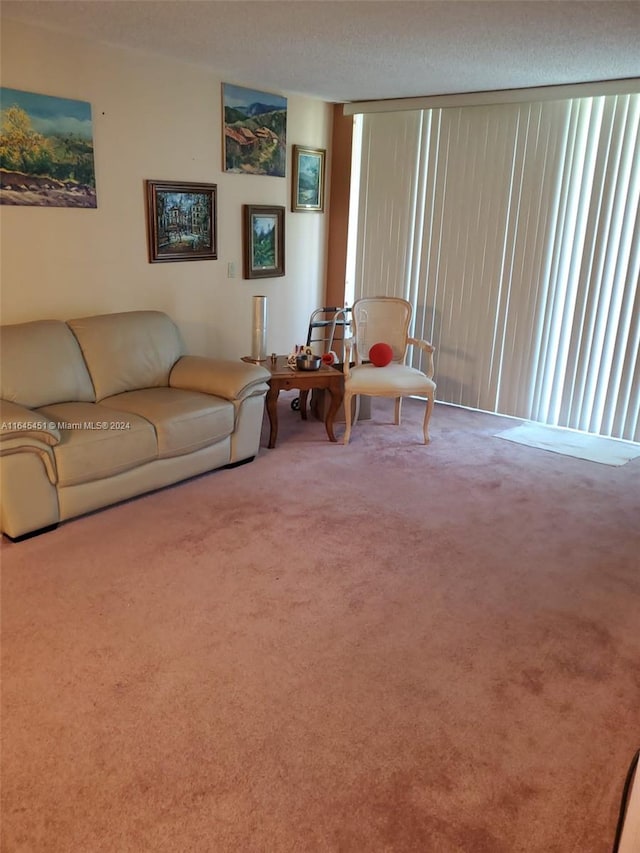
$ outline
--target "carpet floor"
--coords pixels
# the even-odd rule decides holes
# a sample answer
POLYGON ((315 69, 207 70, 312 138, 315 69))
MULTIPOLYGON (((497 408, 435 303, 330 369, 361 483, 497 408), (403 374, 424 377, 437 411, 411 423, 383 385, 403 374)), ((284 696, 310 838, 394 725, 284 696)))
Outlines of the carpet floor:
POLYGON ((625 771, 640 741, 640 459, 617 468, 544 452, 493 437, 513 420, 437 404, 428 448, 420 444, 421 403, 406 400, 402 427, 392 426, 392 402, 373 403, 371 420, 355 425, 350 446, 328 443, 321 423, 300 421, 283 394, 278 447, 262 450, 251 465, 212 473, 76 520, 24 543, 2 542, 2 852, 7 853, 175 853, 179 851, 337 851, 455 853, 606 853, 611 850, 625 771))

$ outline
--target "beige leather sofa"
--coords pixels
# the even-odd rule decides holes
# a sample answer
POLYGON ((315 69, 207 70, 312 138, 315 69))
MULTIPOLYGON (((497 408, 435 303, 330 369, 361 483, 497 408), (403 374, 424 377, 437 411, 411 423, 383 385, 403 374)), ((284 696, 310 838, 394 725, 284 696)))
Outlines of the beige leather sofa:
POLYGON ((258 453, 268 371, 259 365, 186 355, 178 329, 166 314, 154 311, 136 311, 67 321, 45 320, 0 327, 0 530, 11 538, 20 538, 79 515, 210 470, 250 460, 258 453))

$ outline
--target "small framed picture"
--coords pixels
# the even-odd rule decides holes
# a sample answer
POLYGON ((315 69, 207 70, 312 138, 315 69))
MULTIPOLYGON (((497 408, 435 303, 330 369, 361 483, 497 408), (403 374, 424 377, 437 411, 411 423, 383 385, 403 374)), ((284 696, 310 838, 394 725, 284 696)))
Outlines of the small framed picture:
POLYGON ((292 212, 324 212, 324 191, 326 150, 311 148, 294 145, 293 150, 292 212))
POLYGON ((217 259, 217 185, 204 183, 159 181, 146 180, 147 204, 147 223, 149 263, 217 259))
POLYGON ((244 279, 279 277, 285 275, 285 239, 284 230, 285 210, 284 206, 243 205, 244 225, 243 233, 244 243, 244 279))

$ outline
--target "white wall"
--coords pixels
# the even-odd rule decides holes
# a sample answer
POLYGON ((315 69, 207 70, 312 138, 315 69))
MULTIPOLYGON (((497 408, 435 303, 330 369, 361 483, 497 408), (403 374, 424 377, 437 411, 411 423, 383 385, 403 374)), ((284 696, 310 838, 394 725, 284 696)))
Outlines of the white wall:
POLYGON ((146 308, 165 310, 178 322, 191 353, 235 358, 250 352, 252 295, 267 294, 269 310, 268 348, 282 353, 306 338, 310 312, 324 303, 327 214, 291 213, 291 146, 296 144, 329 149, 333 110, 324 102, 280 92, 288 97, 287 178, 230 174, 222 172, 221 82, 238 82, 199 67, 87 41, 6 20, 2 26, 2 86, 90 102, 92 106, 98 208, 93 210, 2 205, 0 212, 1 265, 0 314, 3 324, 48 317, 64 319, 97 313, 146 308), (147 254, 144 179, 211 182, 218 185, 218 260, 149 264, 147 254), (285 205, 286 276, 262 280, 242 280, 242 204, 285 205), (227 278, 228 262, 236 264, 236 279, 227 278))

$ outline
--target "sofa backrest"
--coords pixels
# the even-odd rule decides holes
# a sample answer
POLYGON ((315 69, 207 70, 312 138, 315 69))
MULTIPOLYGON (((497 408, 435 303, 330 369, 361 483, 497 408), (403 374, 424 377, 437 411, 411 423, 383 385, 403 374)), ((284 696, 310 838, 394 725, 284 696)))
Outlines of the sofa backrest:
POLYGON ((66 324, 56 320, 42 320, 2 326, 0 330, 0 398, 31 408, 73 401, 95 401, 95 393, 78 342, 66 324))
POLYGON ((171 368, 184 352, 183 344, 177 327, 167 315, 158 311, 133 311, 69 320, 68 325, 77 339, 85 359, 95 390, 97 400, 127 391, 168 385, 171 368))

